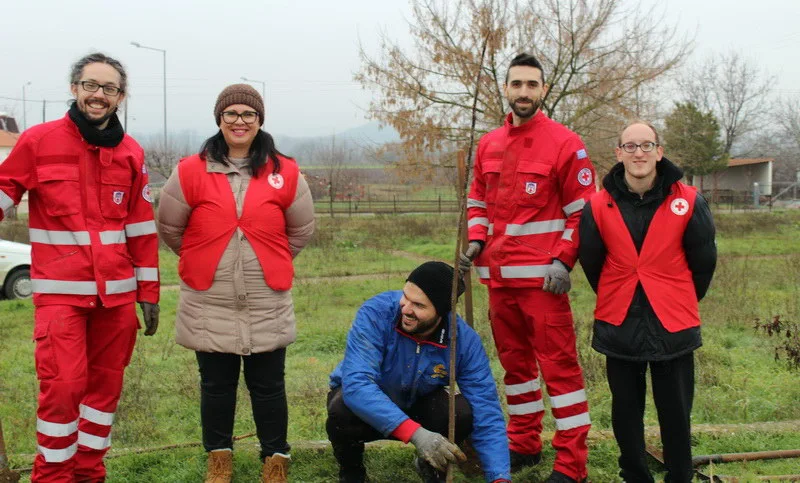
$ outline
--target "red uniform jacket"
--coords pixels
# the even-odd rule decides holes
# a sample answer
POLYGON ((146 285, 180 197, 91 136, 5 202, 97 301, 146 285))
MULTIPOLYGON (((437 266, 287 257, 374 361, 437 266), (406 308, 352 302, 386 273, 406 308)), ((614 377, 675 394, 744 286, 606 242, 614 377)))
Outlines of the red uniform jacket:
POLYGON ((486 243, 474 265, 482 282, 492 287, 541 287, 546 270, 555 258, 572 267, 577 257, 578 235, 577 229, 582 209, 588 199, 595 191, 595 172, 582 141, 576 134, 539 111, 527 122, 517 127, 512 126, 512 114, 508 116, 504 126, 482 136, 477 150, 472 183, 468 201, 469 239, 482 241, 486 243))
POLYGON ((264 272, 265 283, 275 291, 288 290, 292 285, 293 272, 292 255, 289 247, 284 214, 294 200, 299 173, 296 163, 291 159, 280 157, 280 173, 273 176, 273 162, 269 160, 260 176, 251 179, 245 198, 241 217, 237 218, 236 205, 227 176, 221 173, 207 173, 206 164, 197 154, 182 160, 178 168, 182 189, 186 202, 192 209, 180 250, 179 273, 183 281, 195 290, 206 290, 211 287, 217 267, 226 247, 237 228, 241 229, 251 244, 264 272))
POLYGON ((31 278, 36 306, 62 304, 94 308, 98 295, 104 307, 112 307, 136 301, 155 303, 159 301, 158 244, 143 149, 127 134, 117 147, 97 147, 85 141, 68 115, 62 119, 34 126, 23 133, 9 156, 0 166, 0 221, 6 210, 19 203, 25 191, 29 191, 29 221, 32 256, 31 278))
POLYGON ((594 195, 591 200, 592 214, 607 250, 607 255, 598 284, 595 318, 616 326, 621 325, 630 306, 637 284, 641 283, 648 300, 661 323, 671 333, 700 325, 698 302, 691 272, 688 265, 682 243, 684 232, 694 209, 697 190, 676 181, 671 193, 657 210, 650 224, 639 254, 637 254, 633 241, 617 206, 610 194, 605 190, 594 195))

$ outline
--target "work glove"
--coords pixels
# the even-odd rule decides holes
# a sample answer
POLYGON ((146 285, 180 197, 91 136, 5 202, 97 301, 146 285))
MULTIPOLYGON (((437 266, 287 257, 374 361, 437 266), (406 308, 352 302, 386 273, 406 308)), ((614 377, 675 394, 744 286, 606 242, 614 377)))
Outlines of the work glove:
POLYGON ((571 287, 571 283, 569 273, 566 266, 562 262, 557 259, 555 259, 547 269, 544 279, 543 290, 559 295, 567 293, 571 287))
POLYGON ((146 329, 144 333, 145 336, 151 336, 155 334, 158 328, 159 320, 159 315, 160 309, 159 305, 147 302, 140 302, 140 304, 146 329))
POLYGON ((448 463, 454 463, 466 461, 466 456, 458 447, 439 433, 429 431, 420 426, 413 434, 410 441, 415 445, 418 456, 426 461, 439 471, 446 471, 448 463))
POLYGON ((470 241, 466 250, 460 254, 459 259, 459 270, 463 273, 467 273, 470 269, 472 265, 472 261, 478 256, 481 251, 482 247, 481 243, 477 241, 470 241))

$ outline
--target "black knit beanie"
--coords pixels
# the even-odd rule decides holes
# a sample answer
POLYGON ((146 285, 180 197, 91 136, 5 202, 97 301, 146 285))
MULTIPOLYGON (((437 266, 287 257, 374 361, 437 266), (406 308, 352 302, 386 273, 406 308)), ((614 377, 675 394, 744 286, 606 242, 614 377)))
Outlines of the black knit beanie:
MULTIPOLYGON (((451 297, 453 277, 453 268, 444 262, 430 261, 424 263, 412 271, 408 277, 407 281, 415 284, 423 291, 430 300, 435 308, 438 316, 445 316, 451 309, 451 297)), ((459 276, 458 285, 458 297, 464 292, 465 286, 462 278, 459 276)))
POLYGON ((220 116, 223 110, 228 107, 237 104, 241 104, 246 105, 254 109, 259 114, 259 125, 263 125, 264 121, 264 104, 261 96, 256 89, 247 84, 234 84, 227 87, 219 94, 215 104, 214 111, 215 122, 219 127, 221 120, 220 116))

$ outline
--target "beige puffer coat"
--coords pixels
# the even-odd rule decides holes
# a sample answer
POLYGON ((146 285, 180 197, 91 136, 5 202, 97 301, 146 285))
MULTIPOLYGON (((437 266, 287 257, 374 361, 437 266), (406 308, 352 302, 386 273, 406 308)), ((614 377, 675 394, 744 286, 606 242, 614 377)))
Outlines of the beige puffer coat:
MULTIPOLYGON (((262 268, 249 242, 241 231, 237 230, 232 237, 218 264, 212 285, 207 291, 196 291, 181 281, 180 300, 176 320, 176 343, 195 351, 232 353, 242 355, 271 351, 288 346, 296 339, 296 327, 291 291, 274 291, 265 284, 262 268)), ((191 209, 185 201, 178 173, 180 168, 180 163, 172 173, 162 191, 157 216, 158 231, 163 240, 174 252, 179 253, 184 232, 191 216, 191 209)), ((294 202, 285 212, 286 230, 291 251, 295 257, 312 237, 315 225, 312 196, 305 180, 301 175, 298 180, 294 202)), ((240 217, 251 174, 246 159, 233 159, 228 166, 208 158, 207 173, 224 173, 230 182, 240 217)))

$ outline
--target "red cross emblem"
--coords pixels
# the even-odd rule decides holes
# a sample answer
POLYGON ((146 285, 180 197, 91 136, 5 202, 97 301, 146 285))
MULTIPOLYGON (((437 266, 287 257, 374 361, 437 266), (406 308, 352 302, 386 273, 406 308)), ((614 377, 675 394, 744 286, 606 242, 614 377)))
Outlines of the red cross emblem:
POLYGON ((682 198, 678 198, 673 200, 670 206, 671 211, 675 214, 681 216, 685 215, 688 211, 689 207, 687 200, 682 198))
POLYGON ((584 168, 579 171, 577 179, 581 185, 585 186, 589 186, 592 182, 592 171, 588 168, 584 168))

